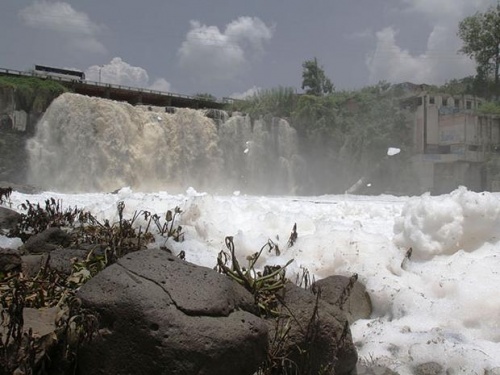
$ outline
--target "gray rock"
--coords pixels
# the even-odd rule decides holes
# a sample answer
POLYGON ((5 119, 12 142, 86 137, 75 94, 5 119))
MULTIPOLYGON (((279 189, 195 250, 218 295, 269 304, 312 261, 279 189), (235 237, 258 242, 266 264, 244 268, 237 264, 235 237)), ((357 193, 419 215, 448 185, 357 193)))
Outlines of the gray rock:
POLYGON ((60 248, 62 249, 57 249, 50 252, 49 262, 48 264, 50 268, 67 275, 71 274, 73 267, 73 261, 80 261, 84 260, 87 256, 88 252, 86 250, 65 248, 60 248))
POLYGON ((22 215, 13 210, 3 207, 0 206, 0 229, 3 229, 8 231, 14 228, 20 220, 22 215))
POLYGON ((500 367, 496 367, 494 368, 493 368, 485 370, 485 371, 484 375, 500 375, 500 367))
POLYGON ((71 238, 70 234, 59 228, 55 227, 52 227, 47 229, 40 233, 34 235, 29 238, 21 248, 24 253, 31 254, 37 254, 50 252, 56 249, 69 246, 71 242, 71 238))
POLYGON ((253 298, 244 288, 212 270, 185 262, 160 249, 150 249, 129 254, 94 277, 77 292, 84 306, 99 312, 101 333, 92 343, 81 348, 79 355, 80 374, 184 374, 216 375, 253 374, 266 357, 268 334, 266 322, 252 314, 255 310, 253 298))
POLYGON ((446 373, 445 372, 443 368, 439 363, 433 362, 428 362, 421 364, 417 365, 414 369, 414 374, 417 375, 443 375, 446 373))
MULTIPOLYGON (((42 308, 38 309, 25 307, 23 309, 23 325, 22 329, 24 334, 30 332, 35 339, 36 347, 34 358, 30 358, 34 364, 33 368, 39 368, 43 367, 43 363, 46 358, 47 353, 54 353, 54 349, 58 342, 57 333, 57 318, 61 311, 56 305, 55 307, 42 308)), ((9 373, 16 375, 29 373, 23 365, 9 373)), ((8 328, 6 324, 0 324, 0 337, 6 337, 8 334, 8 328)), ((2 307, 0 305, 0 315, 3 315, 2 307)), ((0 370, 5 375, 8 372, 0 370)))
POLYGON ((11 249, 0 248, 0 272, 7 272, 13 270, 21 265, 21 257, 18 251, 19 250, 11 249))
POLYGON ((45 264, 49 254, 35 254, 33 255, 25 255, 21 256, 21 269, 23 273, 26 277, 33 277, 37 275, 41 268, 45 264))
MULTIPOLYGON (((366 290, 366 287, 361 282, 356 281, 351 292, 349 297, 342 308, 350 324, 359 319, 364 319, 369 318, 372 312, 372 305, 370 297, 366 290)), ((321 298, 330 304, 337 306, 340 297, 345 288, 348 284, 350 278, 345 276, 335 275, 318 281, 314 283, 314 286, 321 289, 321 298)))
MULTIPOLYGON (((285 285, 283 298, 286 308, 281 312, 292 316, 290 321, 291 327, 283 344, 283 353, 289 353, 289 359, 300 368, 302 372, 314 374, 318 373, 342 375, 349 374, 355 371, 357 360, 357 352, 353 343, 348 323, 344 313, 340 309, 321 300, 318 301, 318 308, 315 313, 316 295, 289 282, 285 285), (313 315, 317 319, 312 319, 313 315)), ((271 319, 268 323, 270 328, 270 336, 271 340, 275 337, 276 325, 271 319)))

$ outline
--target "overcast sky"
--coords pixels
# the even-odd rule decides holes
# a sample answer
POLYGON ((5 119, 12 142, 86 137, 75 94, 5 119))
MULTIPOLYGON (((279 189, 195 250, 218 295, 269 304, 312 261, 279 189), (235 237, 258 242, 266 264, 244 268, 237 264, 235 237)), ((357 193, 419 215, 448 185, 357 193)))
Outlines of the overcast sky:
POLYGON ((452 78, 460 78, 474 73, 474 64, 467 57, 456 54, 462 44, 456 35, 458 22, 466 16, 485 10, 497 0, 147 0, 69 0, 65 1, 37 0, 2 0, 0 4, 0 67, 22 70, 31 69, 36 64, 83 70, 87 73, 87 79, 99 81, 99 72, 103 82, 151 88, 185 94, 210 93, 218 97, 233 96, 254 90, 283 86, 296 88, 300 93, 302 62, 315 57, 338 89, 354 89, 383 80, 393 83, 408 81, 415 83, 441 84, 452 78))

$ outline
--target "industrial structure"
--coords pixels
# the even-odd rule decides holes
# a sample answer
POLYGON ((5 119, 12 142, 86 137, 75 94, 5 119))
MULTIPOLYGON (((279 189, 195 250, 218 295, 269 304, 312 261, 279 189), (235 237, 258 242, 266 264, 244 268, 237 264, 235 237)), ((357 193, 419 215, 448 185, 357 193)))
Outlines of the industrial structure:
POLYGON ((488 190, 493 191, 500 191, 500 167, 498 162, 500 158, 500 116, 483 114, 478 110, 485 100, 469 95, 461 95, 457 96, 433 94, 424 91, 405 99, 401 103, 404 108, 409 109, 412 118, 414 147, 412 161, 414 172, 420 186, 420 191, 429 191, 436 194, 446 193, 462 185, 476 191, 488 190))

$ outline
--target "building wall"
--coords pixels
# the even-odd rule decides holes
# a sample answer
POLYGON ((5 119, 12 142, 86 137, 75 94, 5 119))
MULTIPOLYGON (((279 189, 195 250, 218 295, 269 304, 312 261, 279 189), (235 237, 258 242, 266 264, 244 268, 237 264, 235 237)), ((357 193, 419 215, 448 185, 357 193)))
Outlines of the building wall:
POLYGON ((450 145, 465 142, 465 133, 466 119, 465 114, 458 113, 449 115, 441 116, 438 129, 439 129, 439 144, 446 145, 450 145))
POLYGON ((415 150, 416 154, 413 159, 413 167, 418 178, 422 191, 429 191, 440 194, 448 192, 463 184, 472 190, 483 190, 493 184, 488 182, 486 163, 492 143, 497 144, 500 157, 500 118, 497 126, 496 121, 475 113, 482 100, 471 96, 430 95, 423 92, 417 100, 418 105, 414 112, 415 134, 415 150))
POLYGON ((427 144, 434 145, 439 144, 439 117, 438 108, 436 104, 428 104, 427 109, 427 144))

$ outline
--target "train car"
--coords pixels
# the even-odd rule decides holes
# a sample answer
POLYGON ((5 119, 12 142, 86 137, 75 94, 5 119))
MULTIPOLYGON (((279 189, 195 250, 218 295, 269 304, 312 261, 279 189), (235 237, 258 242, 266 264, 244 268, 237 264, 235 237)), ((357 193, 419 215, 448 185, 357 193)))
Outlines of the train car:
POLYGON ((35 65, 34 72, 35 74, 39 75, 56 77, 73 80, 77 79, 81 81, 85 80, 85 73, 81 71, 65 69, 53 67, 39 65, 35 65))

